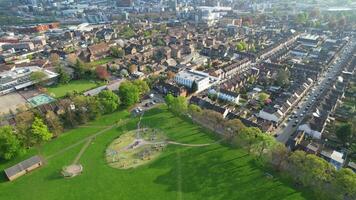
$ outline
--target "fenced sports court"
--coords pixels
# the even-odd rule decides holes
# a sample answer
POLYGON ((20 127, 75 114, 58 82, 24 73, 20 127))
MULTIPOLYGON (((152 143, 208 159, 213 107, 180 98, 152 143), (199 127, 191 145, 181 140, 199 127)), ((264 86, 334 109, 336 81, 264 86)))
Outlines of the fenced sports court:
POLYGON ((28 102, 32 105, 31 106, 35 107, 55 101, 55 99, 45 94, 41 94, 39 95, 38 95, 29 99, 28 98, 28 102))

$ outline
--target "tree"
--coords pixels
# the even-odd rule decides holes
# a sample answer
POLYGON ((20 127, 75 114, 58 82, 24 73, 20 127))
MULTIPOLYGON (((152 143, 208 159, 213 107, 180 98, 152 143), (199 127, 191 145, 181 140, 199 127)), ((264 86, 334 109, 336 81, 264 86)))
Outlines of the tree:
POLYGON ((120 102, 119 98, 116 94, 111 91, 107 90, 103 90, 105 91, 100 92, 98 96, 98 97, 100 104, 102 107, 105 114, 114 112, 119 106, 120 102))
POLYGON ((73 113, 74 115, 75 120, 81 124, 83 124, 87 123, 89 119, 87 105, 87 97, 83 95, 74 95, 70 97, 75 106, 75 112, 73 113))
POLYGON ((269 95, 263 92, 259 94, 259 99, 261 102, 265 102, 269 97, 269 95))
POLYGON ((48 124, 49 128, 55 137, 59 136, 59 134, 63 132, 63 127, 62 123, 57 115, 52 111, 48 111, 45 116, 46 122, 48 124))
POLYGON ((152 75, 145 79, 146 82, 150 88, 154 88, 152 87, 160 80, 160 76, 158 75, 152 75))
POLYGON ((166 44, 163 39, 159 38, 159 40, 158 38, 156 42, 157 46, 165 46, 166 44))
POLYGON ((25 148, 30 147, 32 144, 32 139, 29 129, 30 131, 31 124, 33 123, 34 117, 34 113, 30 111, 27 111, 19 113, 15 116, 16 128, 16 134, 19 139, 21 141, 25 148))
POLYGON ((64 123, 65 127, 73 127, 77 126, 79 122, 77 121, 75 111, 75 106, 72 102, 68 101, 64 101, 63 104, 64 109, 64 113, 62 114, 61 118, 64 123))
POLYGON ((68 84, 70 80, 70 76, 69 75, 62 67, 58 66, 56 69, 56 70, 59 75, 59 83, 64 84, 68 84))
POLYGON ((336 193, 340 200, 341 199, 356 199, 356 175, 352 170, 343 168, 336 172, 335 181, 334 179, 333 184, 336 189, 335 193, 336 193))
POLYGON ((242 123, 240 119, 235 119, 227 121, 226 126, 230 128, 232 132, 236 135, 238 135, 243 128, 246 128, 246 126, 242 123))
POLYGON ((346 144, 349 140, 350 142, 350 140, 352 136, 352 125, 348 123, 347 124, 343 124, 338 126, 336 129, 336 135, 339 140, 344 144, 346 144))
POLYGON ((13 132, 14 132, 11 126, 2 126, 4 127, 0 127, 0 158, 2 159, 9 160, 13 158, 19 154, 22 150, 21 144, 19 140, 13 132))
POLYGON ((312 154, 307 154, 306 157, 302 171, 304 171, 304 175, 302 179, 302 183, 306 186, 313 186, 317 189, 320 190, 322 186, 326 183, 330 181, 335 172, 335 168, 329 163, 323 159, 317 156, 312 154))
POLYGON ((282 86, 281 87, 286 85, 289 84, 289 72, 288 70, 284 70, 282 69, 278 71, 276 79, 276 83, 278 86, 282 86))
POLYGON ((136 72, 137 72, 137 66, 135 64, 131 64, 129 67, 129 71, 131 75, 132 74, 136 72))
POLYGON ((138 80, 134 80, 133 83, 139 90, 141 96, 149 92, 150 90, 150 89, 146 81, 137 79, 138 80))
POLYGON ((78 78, 91 78, 86 76, 88 75, 86 74, 88 70, 88 68, 87 70, 83 62, 79 59, 77 59, 75 65, 74 64, 75 72, 78 78))
POLYGON ((308 21, 308 17, 309 17, 307 13, 303 12, 304 13, 300 13, 297 15, 296 22, 299 24, 304 24, 308 21))
POLYGON ((174 100, 174 96, 171 94, 167 94, 169 95, 166 95, 165 99, 165 103, 166 103, 168 108, 171 108, 172 105, 174 100))
POLYGON ((180 96, 179 96, 175 98, 174 99, 170 107, 171 111, 176 114, 184 114, 186 113, 188 109, 188 105, 186 97, 180 96))
POLYGON ((92 120, 97 119, 101 114, 101 108, 100 110, 101 105, 99 101, 98 101, 96 97, 89 97, 91 96, 87 97, 87 101, 88 115, 89 119, 92 120))
POLYGON ((330 182, 335 172, 335 168, 329 163, 323 159, 312 154, 307 154, 302 151, 296 151, 291 154, 288 160, 289 164, 288 169, 291 172, 292 176, 296 181, 301 183, 305 186, 312 186, 316 190, 320 191, 321 187, 328 182, 330 182))
POLYGON ((236 50, 239 51, 243 51, 244 49, 243 45, 239 42, 239 43, 236 44, 236 50))
POLYGON ((262 134, 261 130, 255 127, 247 127, 243 128, 235 139, 235 140, 239 140, 235 142, 243 147, 247 148, 248 152, 251 153, 252 153, 253 146, 254 144, 257 140, 257 135, 262 134))
POLYGON ((175 77, 175 73, 171 71, 168 71, 167 74, 167 78, 170 80, 174 78, 175 77))
POLYGON ((98 66, 97 68, 96 66, 96 71, 95 69, 97 77, 102 80, 108 80, 110 75, 106 68, 107 67, 102 66, 98 66))
POLYGON ((256 52, 256 49, 255 44, 252 43, 250 47, 250 51, 252 52, 256 52))
POLYGON ((38 83, 46 79, 47 78, 47 74, 41 71, 34 71, 36 72, 32 72, 30 75, 31 82, 32 81, 36 83, 38 83))
POLYGON ((193 94, 195 92, 198 90, 198 86, 196 82, 195 83, 195 79, 192 84, 191 90, 193 94))
POLYGON ((271 162, 275 169, 278 171, 282 170, 282 169, 285 165, 287 161, 289 153, 288 149, 282 144, 278 144, 272 149, 272 153, 271 162))
POLYGON ((257 134, 256 140, 257 140, 255 144, 255 148, 257 152, 259 160, 260 158, 261 160, 262 155, 265 153, 271 152, 272 148, 277 145, 277 143, 275 139, 271 136, 265 133, 259 133, 261 134, 257 134))
POLYGON ((300 183, 302 178, 304 174, 302 170, 303 170, 306 157, 306 153, 303 151, 298 150, 293 152, 292 153, 288 158, 288 166, 287 168, 291 176, 297 183, 300 183))
POLYGON ((126 81, 122 83, 119 88, 119 94, 120 100, 121 100, 123 105, 128 106, 130 106, 138 102, 139 100, 140 95, 140 91, 138 87, 132 83, 128 81, 126 81))
POLYGON ((116 47, 112 47, 110 48, 111 54, 112 56, 116 58, 123 58, 125 55, 125 51, 123 49, 116 47))
POLYGON ((121 32, 120 31, 120 35, 122 35, 125 39, 129 39, 133 37, 135 34, 134 30, 129 26, 125 26, 121 32))
POLYGON ((203 110, 198 106, 194 104, 190 104, 188 107, 188 112, 192 115, 199 113, 203 110))
POLYGON ((53 136, 53 134, 49 131, 47 126, 46 126, 41 118, 37 117, 35 117, 34 121, 32 124, 31 129, 30 131, 33 137, 36 144, 40 144, 45 141, 49 141, 53 136))
POLYGON ((248 44, 244 41, 242 41, 240 42, 243 47, 243 50, 247 50, 248 48, 248 44))

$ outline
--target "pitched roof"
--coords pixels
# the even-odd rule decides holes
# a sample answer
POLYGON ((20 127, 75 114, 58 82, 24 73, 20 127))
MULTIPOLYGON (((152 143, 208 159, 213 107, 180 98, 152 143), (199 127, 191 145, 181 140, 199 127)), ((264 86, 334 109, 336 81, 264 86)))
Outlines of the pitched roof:
POLYGON ((34 156, 17 164, 11 167, 4 170, 7 177, 11 177, 19 173, 20 172, 25 170, 37 164, 42 163, 42 159, 38 156, 34 156))
POLYGON ((109 49, 108 45, 105 43, 103 42, 101 43, 89 46, 88 49, 89 50, 91 54, 95 54, 99 52, 105 51, 109 49))

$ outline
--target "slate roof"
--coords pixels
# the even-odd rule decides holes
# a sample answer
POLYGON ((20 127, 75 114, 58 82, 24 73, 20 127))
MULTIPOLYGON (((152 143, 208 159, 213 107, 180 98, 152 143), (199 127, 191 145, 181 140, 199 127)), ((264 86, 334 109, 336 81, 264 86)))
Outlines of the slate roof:
POLYGON ((37 164, 42 163, 42 159, 38 156, 34 156, 17 164, 11 167, 4 170, 5 174, 8 176, 6 177, 11 177, 33 166, 37 164))

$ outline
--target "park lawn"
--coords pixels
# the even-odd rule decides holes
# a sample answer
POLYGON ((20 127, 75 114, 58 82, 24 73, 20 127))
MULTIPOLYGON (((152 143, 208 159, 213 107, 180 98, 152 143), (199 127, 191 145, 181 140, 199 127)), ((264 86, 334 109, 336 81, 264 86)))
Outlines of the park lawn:
MULTIPOLYGON (((132 119, 126 111, 120 111, 113 114, 104 116, 87 125, 93 127, 92 131, 86 127, 74 129, 55 140, 44 145, 41 149, 42 154, 48 156, 63 148, 96 132, 100 126, 106 126, 117 123, 120 119, 130 119, 125 125, 116 127, 95 138, 79 161, 84 167, 83 175, 70 179, 63 179, 59 173, 62 167, 72 162, 84 144, 76 146, 48 160, 46 165, 39 169, 12 182, 7 182, 1 178, 0 187, 0 200, 20 200, 24 199, 29 200, 56 199, 60 200, 83 199, 98 199, 103 200, 110 199, 131 200, 190 199, 194 200, 205 199, 297 199, 314 199, 305 191, 297 191, 288 183, 277 178, 269 179, 264 175, 266 170, 256 165, 254 161, 245 151, 233 149, 217 143, 208 131, 193 124, 187 119, 178 118, 174 116, 164 108, 157 108, 145 113, 142 123, 143 126, 148 126, 159 129, 167 134, 170 140, 184 143, 195 144, 214 143, 205 147, 188 147, 169 145, 159 158, 147 164, 134 169, 124 170, 111 168, 105 161, 105 151, 108 145, 122 133, 136 128, 137 119, 132 119)), ((15 161, 11 163, 0 163, 0 171, 15 161)))
POLYGON ((91 80, 73 80, 66 84, 60 84, 53 86, 47 88, 50 95, 52 95, 57 98, 60 98, 64 96, 69 92, 77 91, 78 92, 84 92, 91 89, 101 85, 96 82, 91 80))

